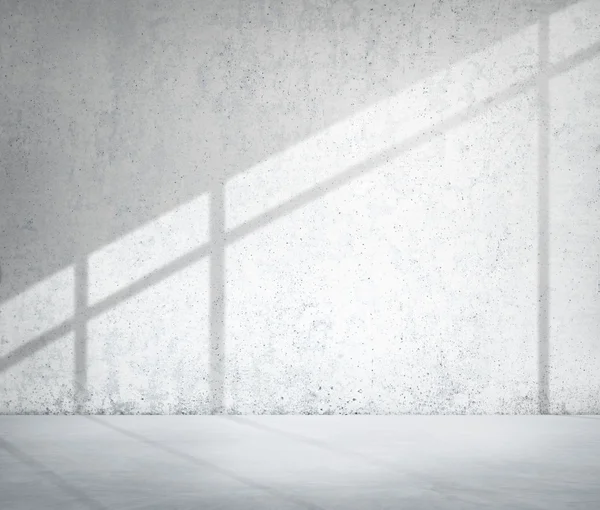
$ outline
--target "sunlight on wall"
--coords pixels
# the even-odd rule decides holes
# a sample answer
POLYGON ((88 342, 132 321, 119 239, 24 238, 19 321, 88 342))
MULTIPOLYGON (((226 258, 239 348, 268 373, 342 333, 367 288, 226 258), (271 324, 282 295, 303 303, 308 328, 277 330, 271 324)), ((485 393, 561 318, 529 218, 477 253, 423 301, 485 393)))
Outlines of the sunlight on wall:
POLYGON ((29 355, 18 364, 0 373, 0 412, 8 412, 17 414, 26 413, 34 413, 57 412, 70 413, 73 409, 73 366, 75 333, 69 333, 58 338, 42 350, 29 355))
MULTIPOLYGON (((593 59, 552 80, 550 84, 551 109, 550 208, 551 241, 550 245, 551 321, 550 386, 554 412, 582 413, 600 409, 600 294, 598 290, 600 254, 600 118, 600 56, 593 59)), ((596 26, 595 40, 600 42, 600 21, 596 26)))
POLYGON ((209 323, 210 297, 208 281, 209 261, 205 259, 194 264, 90 321, 88 329, 88 388, 91 396, 90 409, 107 409, 117 412, 132 411, 154 413, 189 412, 200 409, 208 402, 209 380, 209 323))
POLYGON ((73 318, 75 297, 74 288, 74 271, 72 267, 67 267, 36 284, 12 299, 0 304, 0 355, 3 355, 52 328, 73 318))
POLYGON ((227 323, 228 367, 235 382, 231 388, 239 413, 261 408, 271 412, 279 406, 294 412, 460 412, 468 407, 485 412, 531 412, 535 401, 536 355, 535 315, 536 311, 536 236, 537 136, 536 95, 530 91, 400 156, 227 247, 227 323))
POLYGON ((550 16, 549 51, 549 59, 552 64, 557 63, 566 58, 599 42, 600 28, 600 2, 596 0, 590 0, 576 3, 550 16))
POLYGON ((204 194, 166 214, 92 254, 89 259, 89 293, 90 305, 125 287, 207 242, 209 237, 209 208, 208 195, 204 194))
MULTIPOLYGON (((321 196, 226 246, 225 274, 227 375, 231 384, 226 399, 240 412, 461 412, 468 409, 484 412, 533 412, 536 388, 538 97, 532 80, 522 92, 466 121, 449 125, 420 144, 321 196)), ((118 293, 195 250, 209 244, 209 194, 204 194, 89 255, 89 304, 106 311, 88 322, 87 355, 90 408, 119 412, 199 412, 209 400, 210 316, 209 260, 185 261, 144 291, 135 286, 126 302, 118 293)), ((230 231, 386 150, 537 74, 539 26, 534 25, 372 106, 232 178, 225 186, 225 218, 230 231)), ((552 393, 563 402, 572 401, 574 411, 588 409, 600 381, 589 376, 598 367, 596 291, 599 248, 597 153, 600 112, 600 75, 597 58, 550 81, 552 273, 552 393), (574 372, 584 381, 575 391, 574 372)), ((27 341, 74 317, 74 268, 68 267, 0 306, 0 354, 4 357, 27 341)), ((67 400, 72 397, 73 334, 56 339, 3 374, 2 402, 24 398, 23 410, 68 409, 67 400)), ((552 64, 600 42, 600 2, 578 3, 550 17, 550 60, 552 64)))
POLYGON ((226 185, 226 220, 228 229, 234 228, 349 168, 374 156, 386 149, 426 130, 477 102, 493 96, 506 88, 532 76, 537 71, 538 57, 537 44, 538 38, 537 25, 533 25, 460 62, 449 69, 443 70, 390 98, 380 102, 304 141, 232 179, 226 185))

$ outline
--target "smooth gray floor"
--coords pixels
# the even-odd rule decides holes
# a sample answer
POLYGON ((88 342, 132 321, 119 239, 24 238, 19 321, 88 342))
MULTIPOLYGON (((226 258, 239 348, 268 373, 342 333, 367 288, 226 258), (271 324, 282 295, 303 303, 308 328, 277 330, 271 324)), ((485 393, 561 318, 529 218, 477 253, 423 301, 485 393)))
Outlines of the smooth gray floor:
POLYGON ((0 506, 2 510, 48 509, 346 509, 543 509, 600 508, 600 417, 584 416, 278 416, 256 417, 218 416, 1 416, 0 421, 0 506))

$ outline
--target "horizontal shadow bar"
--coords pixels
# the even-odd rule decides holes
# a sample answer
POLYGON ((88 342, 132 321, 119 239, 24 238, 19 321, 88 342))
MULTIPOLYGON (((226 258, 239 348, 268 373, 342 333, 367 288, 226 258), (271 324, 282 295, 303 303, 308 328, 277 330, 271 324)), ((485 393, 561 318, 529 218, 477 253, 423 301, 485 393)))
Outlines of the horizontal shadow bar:
MULTIPOLYGON (((443 135, 445 131, 454 128, 491 108, 519 95, 537 84, 539 78, 537 73, 530 78, 507 89, 503 92, 468 108, 462 113, 454 115, 448 119, 384 151, 367 162, 354 166, 335 177, 299 195, 283 204, 232 230, 225 237, 226 244, 233 243, 269 223, 288 214, 350 182, 354 179, 375 169, 380 164, 404 152, 415 148, 435 136, 443 135)), ((206 256, 210 253, 210 244, 206 243, 121 290, 109 296, 85 312, 85 321, 95 317, 111 309, 127 299, 155 285, 206 256)), ((0 372, 4 371, 58 339, 73 327, 73 321, 66 321, 0 358, 0 372)), ((566 59, 561 63, 551 66, 548 72, 548 78, 555 77, 596 56, 600 51, 600 41, 586 49, 566 59)))

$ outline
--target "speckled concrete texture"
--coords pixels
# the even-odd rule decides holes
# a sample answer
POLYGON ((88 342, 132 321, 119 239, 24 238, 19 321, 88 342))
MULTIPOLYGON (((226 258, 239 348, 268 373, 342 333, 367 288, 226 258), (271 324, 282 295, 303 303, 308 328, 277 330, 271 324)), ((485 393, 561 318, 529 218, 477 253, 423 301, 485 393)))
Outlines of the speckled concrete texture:
POLYGON ((600 1, 338 1, 138 1, 96 0, 41 2, 0 0, 0 413, 197 414, 580 413, 600 413, 600 183, 600 1))

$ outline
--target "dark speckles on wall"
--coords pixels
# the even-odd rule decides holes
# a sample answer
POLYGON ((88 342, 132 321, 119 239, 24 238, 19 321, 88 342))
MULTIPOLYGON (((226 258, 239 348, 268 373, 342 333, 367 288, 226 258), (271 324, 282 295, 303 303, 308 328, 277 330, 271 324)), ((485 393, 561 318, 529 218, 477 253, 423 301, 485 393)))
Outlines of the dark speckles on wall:
POLYGON ((597 290, 599 250, 597 236, 598 68, 585 41, 598 41, 593 25, 600 15, 594 3, 554 0, 537 6, 517 1, 474 2, 470 0, 408 2, 372 1, 194 2, 87 0, 80 2, 5 2, 0 30, 0 412, 73 413, 73 326, 87 341, 88 401, 81 412, 118 414, 205 413, 212 411, 211 384, 220 373, 224 379, 223 411, 231 414, 528 413, 537 411, 537 316, 539 120, 541 100, 535 73, 540 55, 539 23, 547 13, 554 38, 571 43, 577 56, 558 63, 547 93, 551 237, 551 409, 557 413, 598 412, 597 290), (204 216, 198 210, 167 228, 165 216, 195 203, 216 204, 214 190, 221 189, 223 201, 204 216), (88 268, 90 295, 74 308, 73 261, 88 268), (94 294, 110 276, 122 283, 120 290, 99 301, 94 294), (219 322, 225 363, 210 365, 219 322), (224 297, 224 310, 211 303, 211 296, 224 297), (210 289, 210 273, 223 289, 210 289), (145 274, 141 269, 149 259, 155 264, 145 274))

